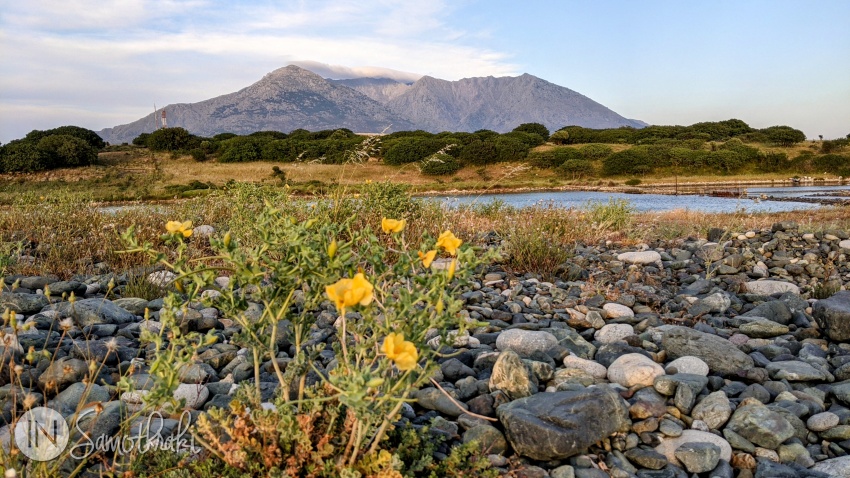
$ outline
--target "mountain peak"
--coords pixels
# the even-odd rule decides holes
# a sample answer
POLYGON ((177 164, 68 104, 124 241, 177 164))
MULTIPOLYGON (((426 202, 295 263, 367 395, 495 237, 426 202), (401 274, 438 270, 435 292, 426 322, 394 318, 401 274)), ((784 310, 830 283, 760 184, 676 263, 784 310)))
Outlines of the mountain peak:
MULTIPOLYGON (((574 91, 526 73, 516 77, 479 77, 448 81, 425 75, 412 83, 381 77, 361 77, 349 79, 330 80, 298 65, 289 65, 270 72, 253 84, 236 92, 192 104, 173 104, 167 106, 169 125, 182 127, 197 135, 210 136, 224 132, 244 134, 262 130, 290 131, 299 128, 314 130, 346 128, 359 132, 379 132, 391 124, 393 131, 422 129, 434 132, 447 131, 473 131, 483 128, 506 133, 522 123, 537 122, 552 130, 568 125, 602 128, 625 126, 644 127, 644 123, 625 118, 596 102, 574 91)), ((153 113, 135 122, 102 130, 99 135, 111 143, 129 142, 142 133, 150 133, 156 122, 153 113)))

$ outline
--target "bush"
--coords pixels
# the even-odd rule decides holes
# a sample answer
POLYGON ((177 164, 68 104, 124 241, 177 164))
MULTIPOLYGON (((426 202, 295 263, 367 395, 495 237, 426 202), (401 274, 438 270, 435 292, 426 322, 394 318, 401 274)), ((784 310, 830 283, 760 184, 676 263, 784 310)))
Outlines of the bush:
POLYGON ((271 140, 262 136, 240 136, 226 140, 221 143, 221 153, 218 159, 219 162, 245 162, 258 161, 262 159, 262 154, 263 146, 271 140))
POLYGON ((519 132, 535 134, 539 135, 544 141, 548 140, 550 133, 548 129, 542 124, 538 123, 523 123, 511 131, 515 132, 519 132))
POLYGON ((43 170, 49 168, 49 158, 30 141, 22 140, 14 140, 0 148, 0 171, 5 173, 10 172, 31 172, 43 170))
MULTIPOLYGON (((527 156, 531 146, 521 138, 514 136, 508 136, 519 134, 526 135, 523 133, 510 133, 498 137, 493 140, 493 144, 496 149, 496 161, 500 162, 519 161, 524 160, 527 156)), ((537 136, 535 135, 527 135, 530 136, 537 136)))
POLYGON ((132 144, 133 144, 137 146, 147 147, 147 143, 150 136, 150 133, 141 133, 141 134, 132 140, 132 144))
POLYGON ((801 131, 787 126, 773 126, 761 130, 767 137, 769 141, 782 146, 790 146, 806 140, 805 134, 801 131))
POLYGON ((439 151, 449 143, 444 139, 435 139, 431 137, 413 136, 409 136, 396 139, 384 141, 385 147, 383 154, 383 160, 386 164, 397 165, 418 162, 439 151))
POLYGON ((561 166, 565 161, 573 159, 580 160, 584 158, 579 149, 570 147, 559 147, 541 151, 533 151, 528 154, 527 159, 532 166, 540 168, 553 168, 561 166))
POLYGON ((106 145, 102 138, 94 131, 76 126, 62 126, 57 128, 42 131, 35 130, 27 134, 24 140, 31 141, 36 144, 42 139, 49 136, 60 135, 65 135, 74 137, 83 141, 95 150, 103 149, 106 145))
POLYGON ((195 161, 202 162, 207 160, 207 154, 205 150, 201 148, 196 148, 191 150, 190 150, 189 154, 195 161))
POLYGON ((439 153, 428 157, 419 163, 419 169, 422 174, 434 176, 441 175, 450 175, 456 173, 462 167, 460 162, 449 154, 439 153))
POLYGON ((150 134, 147 138, 146 144, 148 148, 154 151, 176 151, 184 149, 189 145, 191 139, 191 135, 186 129, 179 127, 172 127, 170 128, 162 128, 157 130, 150 134))
MULTIPOLYGON (((253 363, 254 381, 243 381, 227 408, 211 408, 197 419, 199 443, 226 464, 215 475, 266 476, 301 476, 305 470, 317 471, 316 476, 399 476, 398 469, 405 465, 410 476, 429 476, 432 471, 443 476, 481 476, 488 464, 469 444, 440 465, 414 458, 429 446, 410 438, 387 434, 399 419, 402 405, 439 370, 440 351, 427 345, 432 338, 449 344, 455 334, 464 334, 470 326, 459 313, 464 308, 460 295, 479 266, 495 258, 492 253, 482 258, 447 230, 437 239, 431 236, 406 238, 403 231, 391 233, 352 227, 357 215, 339 222, 286 216, 269 204, 250 219, 261 242, 257 247, 240 247, 239 240, 228 234, 210 239, 211 257, 191 259, 183 234, 165 235, 167 249, 162 251, 137 240, 132 230, 123 235, 127 250, 141 252, 178 276, 174 286, 184 294, 168 294, 159 313, 162 334, 143 329, 141 340, 149 344, 150 386, 144 404, 152 409, 175 406, 174 392, 181 372, 194 361, 200 348, 209 348, 221 339, 217 333, 186 332, 180 328, 181 310, 196 301, 218 309, 242 328, 227 341, 247 350, 249 363, 253 363), (332 337, 315 347, 310 340, 318 320, 327 320, 329 314, 341 324, 332 337), (426 267, 421 257, 427 252, 433 258, 436 254, 450 258, 450 268, 426 267), (276 383, 272 398, 260 384, 261 363, 276 383), (231 271, 229 287, 217 287, 212 267, 231 271), (249 300, 264 305, 262 314, 248 318, 249 300), (332 366, 322 366, 322 357, 332 349, 335 359, 332 366), (222 293, 217 298, 200 293, 212 286, 222 293), (278 357, 285 350, 293 354, 284 367, 278 357), (346 315, 357 311, 357 320, 346 315)), ((132 383, 122 379, 117 391, 132 390, 132 383)))
POLYGON ((589 144, 579 148, 579 150, 583 158, 590 160, 601 160, 611 155, 613 151, 609 146, 600 144, 589 144))
POLYGON ((642 180, 636 178, 632 178, 624 182, 625 185, 630 186, 636 186, 640 184, 641 184, 642 180))
POLYGON ((595 169, 590 161, 583 159, 568 159, 558 168, 558 172, 573 179, 578 179, 591 177, 595 174, 595 169))
POLYGON ((70 167, 88 165, 97 160, 97 150, 85 141, 76 137, 69 135, 62 134, 56 135, 46 136, 38 142, 37 149, 43 154, 46 168, 70 167))
POLYGON ((493 164, 499 160, 499 152, 493 142, 477 140, 470 143, 462 147, 458 158, 465 164, 471 164, 480 165, 493 164))
POLYGON ((821 146, 821 154, 827 154, 836 153, 840 152, 850 144, 850 140, 846 139, 837 139, 835 140, 826 140, 822 141, 821 146))
POLYGON ((606 176, 644 174, 653 172, 653 164, 651 159, 645 146, 636 146, 613 154, 602 161, 602 174, 606 176))

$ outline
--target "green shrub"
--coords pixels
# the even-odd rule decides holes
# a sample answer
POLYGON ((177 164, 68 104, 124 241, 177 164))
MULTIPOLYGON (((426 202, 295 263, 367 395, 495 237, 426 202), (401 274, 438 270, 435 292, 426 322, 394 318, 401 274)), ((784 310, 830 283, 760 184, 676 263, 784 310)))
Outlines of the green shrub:
POLYGON ((610 146, 599 144, 587 144, 589 145, 582 146, 579 150, 583 158, 590 160, 601 160, 611 155, 613 151, 610 146))
POLYGON ((850 139, 838 139, 834 140, 825 140, 821 142, 821 154, 828 154, 837 153, 843 151, 850 143, 850 139))
POLYGON ((576 179, 591 177, 595 174, 595 169, 592 162, 585 159, 567 159, 561 166, 557 167, 560 174, 576 179))
POLYGON ((760 130, 760 131, 767 136, 768 140, 776 144, 783 146, 791 146, 800 142, 805 141, 806 137, 802 131, 786 126, 774 126, 760 130))
POLYGON ((538 123, 523 123, 511 131, 515 132, 519 132, 535 134, 541 137, 545 141, 549 139, 550 133, 548 129, 542 124, 538 123))
POLYGON ((44 156, 47 168, 69 167, 88 165, 96 161, 97 157, 97 150, 85 141, 76 137, 69 135, 62 134, 46 136, 37 143, 37 148, 44 156))
POLYGON ((445 147, 449 143, 444 139, 436 139, 431 137, 413 136, 409 136, 396 139, 384 141, 385 148, 383 154, 383 160, 386 164, 395 165, 407 164, 421 161, 430 155, 436 153, 445 147))
POLYGON ((153 151, 178 151, 186 148, 190 144, 191 135, 186 129, 179 127, 171 127, 169 128, 162 128, 155 131, 148 136, 146 142, 146 146, 153 151))
POLYGON ((31 172, 43 170, 49 168, 49 158, 30 141, 22 140, 14 140, 0 148, 0 171, 5 172, 31 172))
POLYGON ((443 153, 438 153, 427 157, 419 163, 419 169, 422 174, 434 176, 449 175, 456 173, 462 167, 460 162, 450 155, 443 153))
POLYGON ((602 165, 602 174, 606 176, 622 175, 645 174, 653 172, 653 161, 649 154, 646 146, 637 146, 618 152, 614 153, 603 160, 602 165))
POLYGON ((625 181, 624 184, 628 186, 636 186, 640 184, 641 184, 642 181, 640 179, 636 178, 632 178, 630 179, 625 181))
POLYGON ((584 158, 579 149, 570 147, 558 147, 542 151, 533 151, 528 154, 527 160, 532 166, 540 168, 553 168, 561 166, 565 161, 573 159, 580 160, 584 158))
POLYGON ((462 147, 458 158, 465 164, 483 165, 496 163, 499 159, 499 152, 495 144, 490 141, 486 141, 476 140, 462 147))
POLYGON ((635 209, 630 202, 624 199, 616 199, 612 198, 606 203, 594 201, 588 202, 585 206, 585 210, 588 218, 596 229, 600 230, 615 231, 623 231, 631 222, 635 209))
POLYGON ((208 160, 207 155, 205 150, 201 148, 196 148, 189 151, 190 156, 196 161, 201 162, 208 160))

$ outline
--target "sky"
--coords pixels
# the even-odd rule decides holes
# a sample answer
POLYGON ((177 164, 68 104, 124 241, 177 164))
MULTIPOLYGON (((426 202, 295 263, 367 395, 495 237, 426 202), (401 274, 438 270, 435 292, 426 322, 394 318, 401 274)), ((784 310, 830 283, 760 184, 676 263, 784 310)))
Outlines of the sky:
POLYGON ((528 73, 577 91, 627 117, 653 124, 682 124, 738 118, 758 128, 784 124, 803 130, 808 137, 838 138, 850 132, 850 0, 603 1, 401 0, 279 1, 247 0, 0 0, 0 143, 22 137, 29 131, 71 124, 95 130, 132 122, 167 104, 195 102, 243 89, 273 70, 291 64, 306 65, 326 77, 387 76, 411 82, 423 74, 449 80, 480 76, 513 76, 528 73))

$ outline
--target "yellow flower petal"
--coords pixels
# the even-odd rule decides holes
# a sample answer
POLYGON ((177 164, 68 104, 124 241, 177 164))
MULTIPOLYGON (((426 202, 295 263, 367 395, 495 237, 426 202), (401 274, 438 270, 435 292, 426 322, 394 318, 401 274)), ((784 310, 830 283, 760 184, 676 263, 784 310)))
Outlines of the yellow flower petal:
POLYGON ((388 234, 401 232, 405 228, 406 222, 404 219, 400 220, 390 219, 386 218, 382 218, 382 222, 381 225, 383 232, 388 234))
POLYGON ((442 233, 439 237, 436 244, 437 247, 441 247, 445 250, 452 255, 456 255, 458 249, 463 242, 463 241, 455 236, 451 231, 447 230, 442 233))
POLYGON ((340 314, 344 314, 345 308, 351 306, 360 305, 364 306, 370 304, 373 299, 373 293, 374 287, 368 281, 362 273, 357 273, 353 279, 341 279, 335 283, 326 287, 326 293, 329 299, 333 301, 340 314))
POLYGON ((418 252, 419 257, 422 261, 424 267, 429 268, 435 257, 437 252, 436 250, 431 250, 426 253, 418 252))
POLYGON ((448 268, 448 280, 452 280, 455 274, 457 264, 457 260, 453 258, 448 268))

